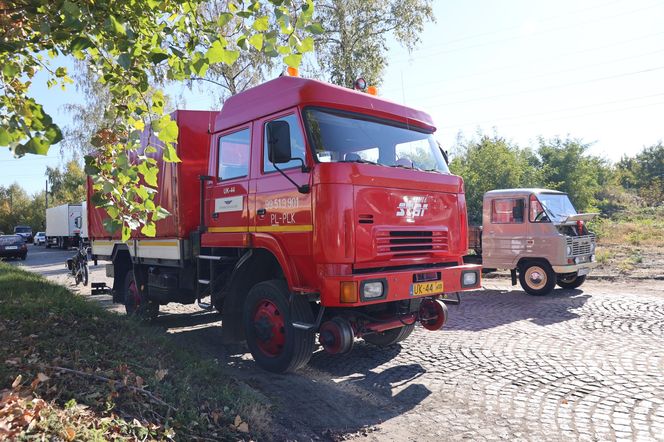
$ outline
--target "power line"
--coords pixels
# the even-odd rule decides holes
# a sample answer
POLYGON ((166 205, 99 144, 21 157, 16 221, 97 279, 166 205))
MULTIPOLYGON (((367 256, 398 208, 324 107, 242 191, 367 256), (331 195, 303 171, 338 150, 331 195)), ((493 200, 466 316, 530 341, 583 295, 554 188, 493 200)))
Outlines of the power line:
POLYGON ((649 95, 624 99, 608 101, 582 106, 578 106, 542 112, 524 114, 498 118, 496 119, 472 122, 455 125, 446 126, 442 126, 441 129, 450 128, 457 128, 501 121, 519 119, 527 117, 545 115, 590 108, 594 107, 640 100, 657 97, 664 96, 664 92, 660 93, 652 94, 649 95))
MULTIPOLYGON (((614 48, 638 41, 662 35, 664 31, 663 31, 652 34, 649 34, 630 39, 596 47, 583 49, 578 51, 555 54, 552 56, 548 56, 531 59, 525 62, 506 65, 496 67, 488 66, 483 70, 479 72, 469 73, 454 77, 448 78, 438 81, 426 83, 424 84, 436 84, 442 81, 449 82, 460 79, 466 79, 479 76, 494 75, 495 72, 507 70, 512 68, 530 65, 539 61, 558 61, 568 56, 581 54, 603 50, 603 49, 614 48)), ((394 91, 397 89, 385 89, 388 91, 394 91)))
MULTIPOLYGON (((395 59, 394 61, 410 61, 427 58, 447 53, 457 52, 462 50, 473 49, 479 47, 488 46, 515 40, 521 39, 524 37, 519 35, 500 40, 494 40, 467 46, 438 50, 428 53, 415 56, 404 57, 395 59)), ((659 2, 658 2, 646 7, 630 11, 625 12, 611 16, 558 27, 536 32, 528 36, 528 38, 532 38, 533 36, 545 34, 552 32, 573 28, 583 25, 604 21, 605 20, 632 14, 663 5, 659 2)))
MULTIPOLYGON (((510 96, 563 88, 565 87, 591 83, 629 76, 652 72, 659 70, 664 69, 664 65, 657 67, 651 68, 609 76, 596 78, 547 87, 531 89, 484 97, 479 97, 471 99, 452 102, 429 106, 431 108, 436 108, 472 102, 491 100, 497 98, 510 97, 510 96)), ((431 95, 427 98, 435 98, 443 96, 439 94, 437 95, 431 95)))
MULTIPOLYGON (((548 72, 543 74, 535 75, 531 75, 527 77, 509 80, 497 83, 485 84, 481 87, 451 91, 449 94, 458 94, 482 90, 486 88, 508 84, 521 82, 525 80, 529 80, 546 77, 563 73, 573 72, 586 69, 593 67, 605 65, 642 57, 664 52, 664 48, 644 54, 630 56, 612 60, 605 61, 598 63, 561 70, 548 72)), ((446 80, 438 80, 438 81, 423 83, 425 85, 431 85, 440 83, 446 80)))
MULTIPOLYGON (((627 110, 636 109, 655 106, 664 105, 664 101, 660 102, 652 103, 647 104, 639 105, 616 109, 578 114, 559 117, 547 119, 546 121, 555 121, 571 119, 587 116, 597 115, 602 114, 609 113, 622 112, 627 110)), ((514 126, 533 125, 538 123, 543 120, 531 120, 526 122, 514 123, 507 123, 503 126, 514 126)), ((466 126, 447 126, 448 129, 460 128, 466 126)))

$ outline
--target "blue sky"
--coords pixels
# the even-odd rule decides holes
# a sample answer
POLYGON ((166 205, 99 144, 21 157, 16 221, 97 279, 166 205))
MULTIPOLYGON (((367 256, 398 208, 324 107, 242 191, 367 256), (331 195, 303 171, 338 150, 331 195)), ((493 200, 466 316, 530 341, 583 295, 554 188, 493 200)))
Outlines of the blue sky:
MULTIPOLYGON (((605 0, 571 1, 483 0, 447 1, 436 0, 434 4, 437 23, 426 25, 420 46, 411 54, 394 43, 390 45, 390 61, 379 96, 425 110, 431 114, 438 128, 437 136, 445 147, 452 148, 459 135, 470 139, 480 132, 500 135, 522 146, 535 146, 538 137, 571 136, 592 144, 591 153, 616 162, 623 154, 632 155, 664 138, 664 3, 660 0, 605 0)), ((31 193, 43 189, 45 165, 59 165, 64 159, 56 145, 47 157, 31 156, 16 160, 4 149, 0 149, 0 186, 17 181, 31 193)), ((64 103, 82 101, 72 86, 65 93, 36 85, 33 92, 60 125, 67 125, 71 119, 61 110, 64 103)), ((183 92, 187 109, 208 109, 212 105, 209 94, 183 92)), ((178 96, 184 88, 175 85, 168 91, 178 96)))

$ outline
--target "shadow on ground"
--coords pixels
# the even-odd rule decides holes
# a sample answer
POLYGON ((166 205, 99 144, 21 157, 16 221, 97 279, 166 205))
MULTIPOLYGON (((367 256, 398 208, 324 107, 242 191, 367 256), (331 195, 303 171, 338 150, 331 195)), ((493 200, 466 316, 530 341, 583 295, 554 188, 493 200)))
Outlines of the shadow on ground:
POLYGON ((541 326, 547 326, 575 319, 581 316, 576 312, 584 306, 591 296, 586 294, 581 289, 569 290, 556 289, 551 294, 544 296, 531 296, 520 290, 509 291, 501 290, 485 290, 463 294, 461 305, 450 308, 450 317, 445 326, 445 330, 460 330, 479 331, 493 328, 519 321, 526 320, 541 326))

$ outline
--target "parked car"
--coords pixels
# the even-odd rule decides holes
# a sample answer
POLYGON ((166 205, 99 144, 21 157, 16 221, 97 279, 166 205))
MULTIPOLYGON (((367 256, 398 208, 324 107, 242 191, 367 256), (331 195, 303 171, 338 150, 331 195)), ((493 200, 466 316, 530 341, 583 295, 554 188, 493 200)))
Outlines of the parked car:
POLYGON ((22 236, 27 242, 32 242, 33 238, 33 232, 31 227, 29 226, 23 225, 19 225, 14 227, 14 234, 22 236))
POLYGON ((35 245, 44 245, 46 242, 46 236, 45 232, 37 232, 34 237, 34 239, 33 241, 35 245))
POLYGON ((18 235, 4 235, 0 237, 0 257, 9 257, 20 258, 24 261, 27 257, 27 244, 25 240, 22 236, 18 235))

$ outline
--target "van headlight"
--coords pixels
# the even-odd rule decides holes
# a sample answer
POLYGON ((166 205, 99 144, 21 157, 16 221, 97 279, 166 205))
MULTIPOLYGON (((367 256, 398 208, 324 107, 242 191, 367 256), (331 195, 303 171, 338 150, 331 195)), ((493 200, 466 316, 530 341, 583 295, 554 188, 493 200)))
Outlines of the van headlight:
POLYGON ((478 279, 477 272, 473 271, 469 271, 467 272, 463 272, 462 275, 462 286, 464 287, 468 287, 475 286, 477 283, 478 279))
POLYGON ((566 248, 566 250, 567 256, 571 256, 572 254, 572 246, 568 245, 566 248))
POLYGON ((595 242, 591 242, 590 247, 590 253, 594 253, 596 246, 595 242))

